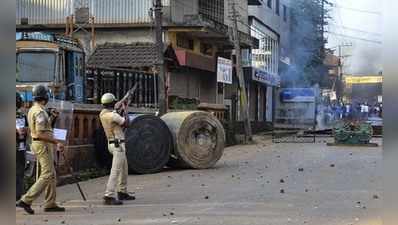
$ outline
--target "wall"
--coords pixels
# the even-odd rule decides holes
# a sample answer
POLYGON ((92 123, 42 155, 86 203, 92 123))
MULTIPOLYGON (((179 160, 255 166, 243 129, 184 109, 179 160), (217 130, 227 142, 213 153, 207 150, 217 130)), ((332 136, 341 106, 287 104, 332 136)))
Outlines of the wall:
POLYGON ((170 78, 170 88, 169 95, 176 95, 183 98, 196 98, 200 100, 200 102, 212 103, 216 103, 216 75, 213 73, 186 68, 183 68, 172 72, 170 78))
POLYGON ((224 3, 225 12, 224 17, 225 24, 231 27, 233 26, 232 20, 231 20, 230 16, 233 15, 229 12, 233 12, 232 11, 230 3, 231 1, 235 1, 237 4, 235 8, 236 8, 237 12, 240 17, 239 20, 243 22, 241 23, 238 22, 238 28, 239 30, 248 34, 250 33, 250 28, 246 25, 248 25, 248 1, 246 0, 225 0, 224 3))
POLYGON ((198 13, 198 0, 171 0, 170 5, 170 17, 173 22, 178 24, 179 23, 183 23, 184 21, 184 16, 187 15, 197 15, 198 13))

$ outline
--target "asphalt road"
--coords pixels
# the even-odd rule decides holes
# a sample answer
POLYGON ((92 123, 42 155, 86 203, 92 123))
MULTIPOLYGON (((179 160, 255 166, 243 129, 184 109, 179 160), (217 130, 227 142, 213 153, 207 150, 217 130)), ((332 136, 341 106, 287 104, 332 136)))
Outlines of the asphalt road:
MULTIPOLYGON (((315 144, 294 144, 290 143, 274 144, 266 136, 257 136, 255 145, 230 147, 226 149, 223 158, 212 170, 167 170, 159 174, 147 175, 129 175, 129 188, 137 197, 136 201, 127 202, 122 206, 103 206, 101 201, 107 177, 91 180, 80 184, 90 199, 86 202, 82 201, 76 187, 69 185, 58 188, 58 201, 68 209, 66 213, 44 213, 39 202, 34 207, 36 214, 31 217, 18 208, 16 214, 17 224, 37 224, 110 225, 115 224, 144 225, 149 224, 164 225, 168 224, 197 225, 217 224, 238 225, 281 225, 296 224, 331 225, 381 225, 381 196, 382 152, 381 147, 374 148, 358 147, 329 147, 325 145, 326 139, 319 138, 315 144)), ((381 143, 381 138, 373 141, 381 143)))

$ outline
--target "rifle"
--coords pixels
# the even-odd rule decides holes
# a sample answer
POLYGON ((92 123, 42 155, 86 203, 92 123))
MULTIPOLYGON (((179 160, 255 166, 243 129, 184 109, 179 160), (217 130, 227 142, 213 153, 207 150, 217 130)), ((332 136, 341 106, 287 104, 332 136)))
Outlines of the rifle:
POLYGON ((122 99, 115 104, 115 109, 120 115, 125 116, 126 116, 127 112, 127 108, 130 104, 132 100, 132 97, 138 86, 138 83, 136 83, 125 95, 122 99))

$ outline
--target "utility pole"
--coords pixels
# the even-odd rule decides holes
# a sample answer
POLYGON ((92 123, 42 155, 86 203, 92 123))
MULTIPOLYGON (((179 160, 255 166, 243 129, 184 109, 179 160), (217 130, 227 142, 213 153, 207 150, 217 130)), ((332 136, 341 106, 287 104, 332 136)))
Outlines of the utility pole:
POLYGON ((158 89, 159 103, 158 101, 159 107, 159 115, 161 116, 167 113, 167 102, 165 90, 165 75, 164 52, 163 34, 162 23, 162 5, 161 0, 154 0, 155 23, 156 41, 157 57, 158 59, 156 63, 158 74, 159 79, 158 80, 158 89))
POLYGON ((325 0, 321 0, 321 24, 322 22, 321 27, 322 38, 321 55, 323 57, 325 57, 325 47, 324 38, 325 40, 324 32, 325 16, 325 0))
POLYGON ((242 118, 244 123, 245 135, 245 142, 247 143, 252 140, 252 133, 249 114, 245 83, 242 65, 242 59, 241 52, 239 35, 238 26, 238 16, 235 5, 235 0, 230 0, 231 2, 232 11, 233 31, 233 39, 236 58, 236 73, 239 81, 240 101, 240 107, 242 118))
POLYGON ((344 43, 337 46, 339 62, 338 67, 338 78, 337 80, 339 81, 337 86, 336 87, 336 93, 339 92, 339 99, 340 101, 344 92, 344 79, 343 75, 344 73, 343 69, 344 65, 344 58, 349 57, 349 55, 343 55, 342 47, 352 47, 352 44, 344 44, 344 43))

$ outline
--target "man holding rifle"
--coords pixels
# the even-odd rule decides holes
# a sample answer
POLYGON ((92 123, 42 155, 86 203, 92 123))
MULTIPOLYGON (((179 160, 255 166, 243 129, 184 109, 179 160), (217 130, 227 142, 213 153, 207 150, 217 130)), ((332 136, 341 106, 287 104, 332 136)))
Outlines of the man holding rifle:
POLYGON ((101 98, 101 104, 105 107, 100 113, 100 119, 108 141, 108 148, 113 157, 111 170, 105 193, 104 200, 104 205, 121 205, 123 204, 122 200, 132 200, 136 199, 127 192, 128 164, 126 154, 124 129, 122 128, 127 127, 128 123, 126 108, 129 104, 130 94, 134 91, 135 87, 120 101, 117 103, 114 94, 108 93, 104 94, 101 98), (123 111, 124 117, 117 113, 124 107, 123 111), (116 196, 116 190, 117 192, 117 199, 116 196))
POLYGON ((32 202, 38 198, 43 191, 45 192, 45 197, 44 212, 64 212, 66 208, 60 207, 56 204, 56 174, 54 166, 53 153, 53 144, 57 145, 57 150, 63 151, 64 145, 58 140, 53 137, 52 124, 56 118, 56 114, 48 115, 45 109, 45 105, 49 102, 49 91, 47 87, 42 85, 35 85, 32 91, 34 102, 28 113, 28 121, 30 133, 32 140, 31 148, 35 155, 40 165, 40 176, 24 196, 17 202, 16 206, 24 209, 28 214, 34 214, 34 211, 31 207, 32 202))

